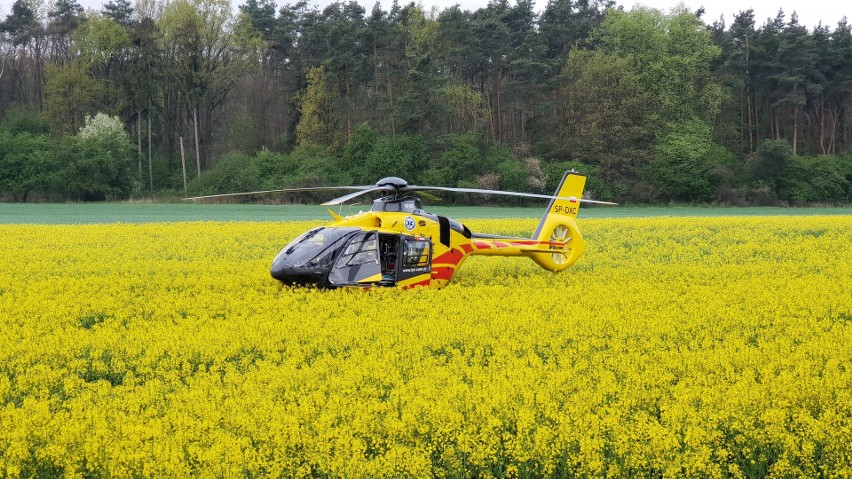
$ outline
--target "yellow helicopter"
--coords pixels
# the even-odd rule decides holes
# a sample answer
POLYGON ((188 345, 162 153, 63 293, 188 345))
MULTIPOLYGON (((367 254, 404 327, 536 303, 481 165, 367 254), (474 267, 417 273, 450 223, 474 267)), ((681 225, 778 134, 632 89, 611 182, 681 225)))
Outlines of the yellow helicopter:
POLYGON ((583 254, 585 243, 576 222, 581 203, 616 204, 582 198, 586 177, 574 171, 567 171, 553 196, 509 191, 411 185, 399 177, 384 177, 374 185, 300 188, 196 197, 191 200, 268 193, 344 190, 357 191, 326 202, 321 205, 337 205, 366 194, 381 192, 386 195, 374 201, 371 210, 344 217, 329 210, 335 221, 328 225, 314 228, 300 235, 281 250, 272 261, 271 276, 285 284, 312 285, 322 288, 356 287, 360 288, 383 287, 415 288, 423 286, 437 288, 445 287, 470 255, 503 256, 526 256, 547 270, 557 272, 566 269, 583 254), (417 191, 442 191, 458 193, 473 193, 549 199, 550 203, 532 238, 524 238, 474 233, 458 221, 424 211, 419 198, 410 195, 417 191))

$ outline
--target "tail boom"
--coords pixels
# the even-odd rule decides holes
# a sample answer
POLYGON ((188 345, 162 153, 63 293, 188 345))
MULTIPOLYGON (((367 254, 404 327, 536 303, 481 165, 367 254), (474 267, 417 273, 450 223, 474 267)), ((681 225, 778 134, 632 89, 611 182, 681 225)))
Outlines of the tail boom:
POLYGON ((564 247, 564 243, 557 241, 540 241, 532 239, 509 237, 486 236, 474 235, 471 239, 470 255, 499 256, 530 256, 542 254, 561 252, 564 247))

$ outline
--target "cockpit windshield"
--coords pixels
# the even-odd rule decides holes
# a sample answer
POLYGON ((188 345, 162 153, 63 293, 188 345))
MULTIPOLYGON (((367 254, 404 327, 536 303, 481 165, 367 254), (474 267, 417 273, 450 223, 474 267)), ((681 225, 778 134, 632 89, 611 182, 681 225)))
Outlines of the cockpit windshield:
POLYGON ((297 238, 283 249, 273 263, 277 263, 281 259, 285 260, 283 266, 290 268, 323 269, 330 267, 335 257, 335 251, 341 247, 351 234, 360 230, 356 228, 334 228, 318 227, 307 232, 297 238))

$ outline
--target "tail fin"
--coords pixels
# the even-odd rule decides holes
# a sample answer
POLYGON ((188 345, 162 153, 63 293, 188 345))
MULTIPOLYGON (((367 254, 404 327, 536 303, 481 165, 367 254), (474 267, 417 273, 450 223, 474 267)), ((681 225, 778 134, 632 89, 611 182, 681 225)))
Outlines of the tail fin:
POLYGON ((568 170, 563 178, 554 195, 570 199, 552 199, 546 211, 533 236, 534 240, 551 242, 550 249, 560 249, 558 253, 532 255, 532 259, 545 269, 552 271, 562 271, 575 262, 583 254, 585 243, 577 226, 576 219, 578 215, 586 179, 584 175, 568 170))

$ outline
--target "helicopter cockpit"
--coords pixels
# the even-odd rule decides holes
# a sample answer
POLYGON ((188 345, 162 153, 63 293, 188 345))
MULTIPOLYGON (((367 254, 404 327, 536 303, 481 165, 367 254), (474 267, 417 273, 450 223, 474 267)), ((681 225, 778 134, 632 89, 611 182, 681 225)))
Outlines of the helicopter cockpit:
POLYGON ((386 212, 406 212, 410 213, 417 212, 422 212, 422 205, 420 199, 415 197, 408 196, 401 198, 391 198, 387 197, 378 199, 374 201, 371 211, 386 212))
POLYGON ((273 260, 271 275, 282 282, 297 284, 315 284, 322 287, 369 285, 392 286, 401 280, 431 272, 431 259, 432 247, 430 239, 399 234, 389 234, 349 227, 319 227, 308 231, 290 243, 273 260))

